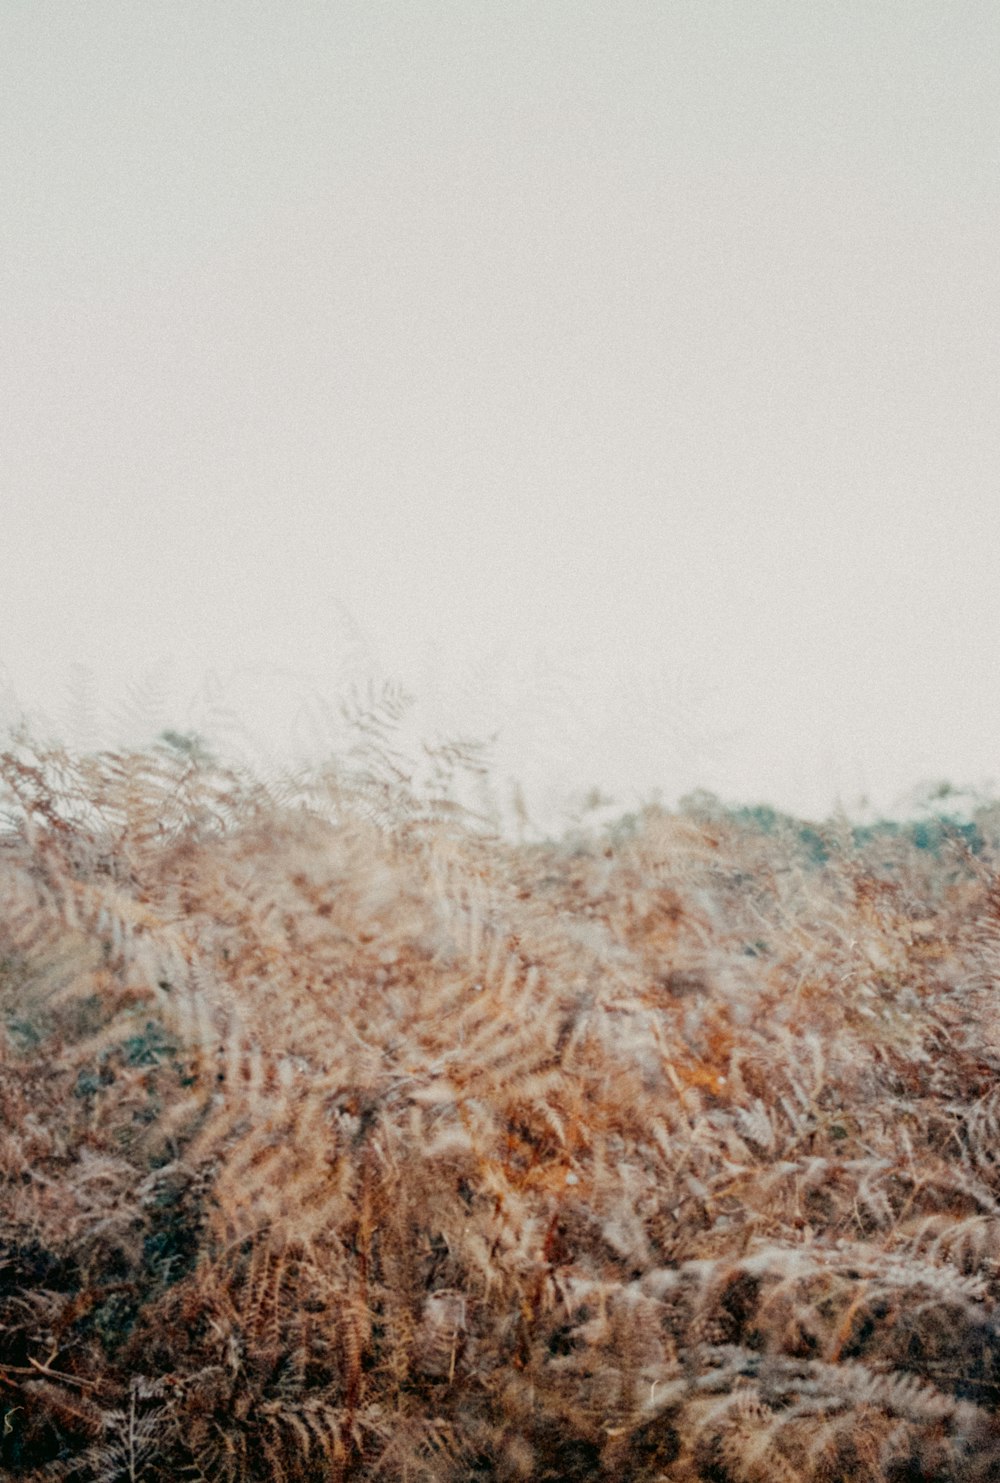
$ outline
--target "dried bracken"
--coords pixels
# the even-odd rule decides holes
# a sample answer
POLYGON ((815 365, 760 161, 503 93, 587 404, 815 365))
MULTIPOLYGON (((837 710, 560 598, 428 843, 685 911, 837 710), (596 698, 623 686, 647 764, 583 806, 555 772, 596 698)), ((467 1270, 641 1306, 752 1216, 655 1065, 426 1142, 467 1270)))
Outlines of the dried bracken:
MULTIPOLYGON (((514 846, 438 792, 421 800, 388 743, 399 700, 373 701, 352 763, 266 787, 173 740, 138 754, 78 758, 19 739, 0 759, 0 1462, 10 1478, 92 1483, 144 1480, 668 1480, 672 1483, 982 1481, 1000 1474, 1000 1153, 1000 1022, 995 1005, 1000 927, 996 816, 986 808, 973 831, 941 826, 933 837, 737 814, 697 798, 673 815, 655 806, 601 835, 514 846)), ((435 758, 440 779, 476 758, 456 747, 435 758)))

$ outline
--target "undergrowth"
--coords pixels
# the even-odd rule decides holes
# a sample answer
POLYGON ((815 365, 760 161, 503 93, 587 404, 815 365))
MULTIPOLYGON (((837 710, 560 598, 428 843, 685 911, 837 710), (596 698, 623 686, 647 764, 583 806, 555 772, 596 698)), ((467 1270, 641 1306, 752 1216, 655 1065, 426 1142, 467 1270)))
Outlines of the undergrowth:
MULTIPOLYGON (((77 757, 16 738, 0 763, 0 1465, 8 1478, 73 1483, 169 1480, 668 1480, 672 1483, 947 1483, 1000 1477, 1000 1082, 1000 880, 993 818, 921 839, 904 830, 801 825, 771 812, 649 807, 618 829, 517 846, 445 797, 420 800, 391 751, 389 702, 367 730, 368 756, 266 787, 171 737, 143 752, 77 757)), ((475 761, 460 748, 437 758, 442 774, 475 761)))

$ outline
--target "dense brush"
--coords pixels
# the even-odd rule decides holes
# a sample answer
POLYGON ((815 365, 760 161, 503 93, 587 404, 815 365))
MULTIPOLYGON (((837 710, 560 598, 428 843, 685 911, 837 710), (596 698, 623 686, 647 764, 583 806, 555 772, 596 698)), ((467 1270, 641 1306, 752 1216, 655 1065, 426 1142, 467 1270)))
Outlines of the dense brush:
POLYGON ((932 852, 906 835, 758 826, 722 809, 646 810, 616 831, 516 847, 444 800, 420 803, 386 747, 366 765, 265 786, 171 742, 134 754, 78 758, 19 739, 0 763, 0 1461, 7 1477, 85 1483, 149 1480, 669 1480, 674 1483, 984 1482, 999 1475, 1000 1030, 995 997, 1000 925, 996 837, 943 830, 932 852))

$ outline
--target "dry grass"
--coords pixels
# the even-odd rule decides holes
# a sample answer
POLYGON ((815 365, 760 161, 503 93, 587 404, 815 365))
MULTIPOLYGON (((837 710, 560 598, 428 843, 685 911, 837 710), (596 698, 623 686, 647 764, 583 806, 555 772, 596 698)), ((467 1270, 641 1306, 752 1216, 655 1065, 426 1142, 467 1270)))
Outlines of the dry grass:
POLYGON ((377 745, 370 765, 266 789, 176 745, 82 760, 20 739, 0 762, 6 823, 0 858, 0 1459, 10 1478, 61 1480, 637 1480, 720 1483, 985 1480, 1000 1477, 998 1283, 1000 1248, 1000 883, 990 822, 974 853, 959 833, 929 851, 907 836, 802 835, 786 822, 768 832, 723 811, 646 812, 616 834, 515 848, 443 803, 422 808, 377 745))

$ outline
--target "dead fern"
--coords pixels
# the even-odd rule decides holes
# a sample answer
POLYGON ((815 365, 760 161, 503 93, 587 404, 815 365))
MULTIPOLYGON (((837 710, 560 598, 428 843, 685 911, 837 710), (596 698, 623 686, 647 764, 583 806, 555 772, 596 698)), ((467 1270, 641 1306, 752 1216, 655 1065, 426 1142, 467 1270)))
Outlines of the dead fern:
POLYGON ((1000 1468, 995 1412, 1000 1383, 995 989, 997 840, 975 859, 955 850, 934 869, 917 846, 894 840, 890 869, 836 825, 804 849, 793 824, 763 835, 722 809, 645 810, 628 831, 512 846, 457 798, 458 781, 483 782, 481 753, 472 745, 406 747, 409 697, 390 687, 355 694, 345 710, 349 747, 326 767, 264 784, 167 734, 149 751, 76 758, 18 737, 0 759, 0 1465, 11 1478, 60 1480, 447 1479, 626 1479, 724 1483, 990 1479, 1000 1468))

